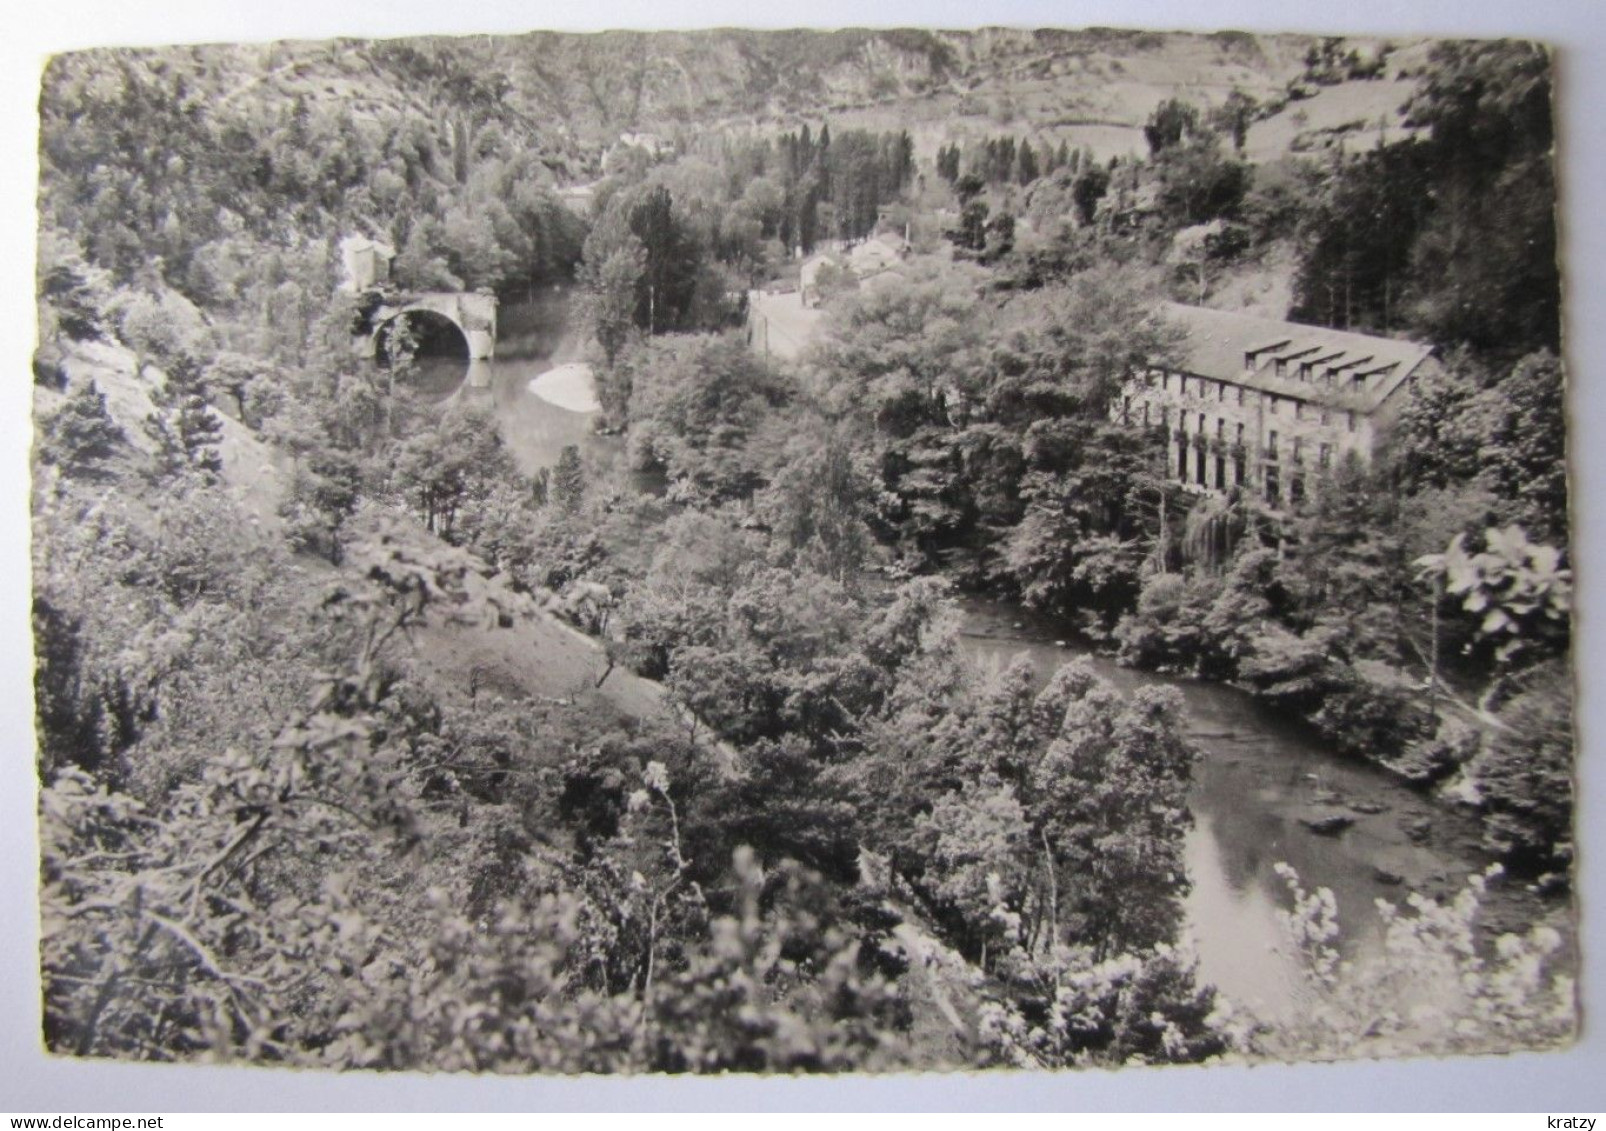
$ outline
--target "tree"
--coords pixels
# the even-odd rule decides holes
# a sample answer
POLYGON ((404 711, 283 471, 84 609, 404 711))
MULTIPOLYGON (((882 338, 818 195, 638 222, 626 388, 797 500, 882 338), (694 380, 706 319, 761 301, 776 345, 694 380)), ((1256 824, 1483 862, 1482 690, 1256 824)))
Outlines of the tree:
POLYGON ((501 484, 517 484, 527 493, 510 456, 500 440, 493 421, 482 411, 455 409, 446 413, 433 426, 416 431, 391 449, 390 487, 409 504, 426 527, 449 543, 460 544, 464 533, 458 527, 459 516, 470 508, 485 503, 501 484))
POLYGON ((1294 312, 1297 317, 1330 325, 1390 329, 1403 325, 1445 347, 1466 346, 1503 364, 1539 348, 1558 349, 1560 288, 1557 265, 1549 58, 1539 45, 1505 41, 1486 44, 1446 44, 1435 47, 1421 90, 1409 106, 1409 121, 1428 130, 1427 139, 1408 139, 1384 145, 1340 164, 1304 229, 1294 312))
POLYGON ((110 297, 109 279, 104 271, 93 267, 84 261, 78 248, 54 231, 41 231, 37 286, 37 295, 46 314, 41 320, 42 336, 58 344, 62 335, 73 341, 89 341, 103 336, 106 329, 106 307, 110 297))
POLYGON ((874 513, 876 490, 872 469, 855 452, 847 436, 828 432, 822 444, 811 429, 806 440, 794 440, 779 471, 757 500, 757 509, 771 528, 778 543, 811 568, 845 584, 852 580, 868 557, 872 543, 869 521, 874 513))
POLYGON ((1420 278, 1412 267, 1413 247, 1422 230, 1433 198, 1431 152, 1419 142, 1403 142, 1373 150, 1343 162, 1300 227, 1301 254, 1292 315, 1298 319, 1343 328, 1388 330, 1403 323, 1413 278, 1420 278))
POLYGON ((41 457, 48 463, 58 464, 69 474, 94 474, 126 439, 124 432, 107 411, 105 396, 92 380, 82 384, 68 396, 43 427, 41 457))
POLYGON ((1017 163, 1017 179, 1022 186, 1029 185, 1037 179, 1041 172, 1037 156, 1029 141, 1023 140, 1018 150, 1017 163))
POLYGON ((562 450, 552 475, 550 491, 553 501, 564 511, 571 514, 577 513, 583 504, 586 488, 584 471, 581 462, 578 447, 574 445, 566 445, 562 450))
POLYGON ((1023 808, 1008 785, 986 780, 965 794, 943 793, 917 823, 917 830, 932 839, 928 876, 933 895, 950 908, 963 927, 963 948, 985 970, 989 968, 989 948, 994 958, 1012 938, 1011 925, 1028 885, 1032 833, 1023 808))
POLYGON ((254 430, 260 430, 265 422, 283 404, 285 375, 256 359, 233 351, 224 351, 213 358, 205 368, 204 383, 213 396, 224 395, 232 400, 236 418, 254 430))
POLYGON ((1218 218, 1230 218, 1236 215, 1251 180, 1251 169, 1244 162, 1224 157, 1214 134, 1204 134, 1169 147, 1156 160, 1160 186, 1160 205, 1173 222, 1186 225, 1202 224, 1218 218))
POLYGON ((658 186, 649 190, 629 211, 629 228, 640 242, 644 254, 643 271, 638 289, 637 324, 651 334, 673 329, 687 329, 700 259, 700 251, 694 239, 676 215, 673 199, 668 189, 658 186))
POLYGON ((311 550, 335 565, 340 565, 344 559, 346 530, 361 500, 361 466, 353 454, 337 449, 313 452, 304 465, 298 466, 294 475, 289 496, 280 510, 288 526, 288 537, 293 548, 311 550))
POLYGON ((171 366, 160 390, 152 398, 157 409, 145 420, 145 430, 156 445, 154 476, 160 481, 193 469, 206 479, 213 479, 222 471, 223 463, 219 448, 223 427, 222 421, 208 404, 192 363, 181 362, 171 366))
POLYGON ((1249 127, 1255 119, 1260 108, 1258 101, 1235 86, 1220 106, 1213 109, 1210 114, 1211 124, 1231 137, 1235 151, 1241 155, 1244 151, 1249 127))
POLYGON ((1191 819, 1186 800, 1196 754, 1181 735, 1181 697, 1172 689, 1146 688, 1125 702, 1082 660, 1060 669, 1041 701, 1064 720, 1032 776, 1030 809, 1052 848, 1073 935, 1091 945, 1098 961, 1117 953, 1141 952, 1175 940, 1183 919, 1182 898, 1188 887, 1182 837, 1191 819))
POLYGON ((1110 181, 1109 172, 1103 167, 1096 164, 1091 164, 1075 176, 1072 186, 1072 196, 1075 204, 1078 223, 1084 227, 1090 226, 1095 218, 1099 201, 1106 195, 1110 181))
POLYGON ((1433 176, 1432 206, 1411 256, 1415 282, 1412 320, 1436 341, 1447 344, 1464 342, 1508 360, 1540 348, 1559 350, 1560 279, 1557 258, 1550 57, 1542 45, 1517 41, 1436 44, 1422 89, 1408 108, 1411 122, 1428 127, 1433 176))
POLYGON ((1188 140, 1198 132, 1200 123, 1199 111, 1193 105, 1177 98, 1172 98, 1161 102, 1151 114, 1143 129, 1151 156, 1158 156, 1166 150, 1175 147, 1188 140))
POLYGON ((1521 525, 1539 541, 1565 546, 1568 535, 1567 422, 1565 373, 1560 359, 1546 349, 1520 359, 1509 374, 1483 396, 1490 409, 1479 417, 1493 416, 1493 427, 1485 435, 1480 457, 1483 479, 1504 503, 1508 520, 1521 525))
POLYGON ((767 416, 790 399, 791 390, 780 374, 748 348, 738 334, 679 336, 672 340, 656 340, 645 346, 640 363, 633 362, 632 423, 629 451, 637 467, 661 466, 670 478, 672 494, 706 503, 748 497, 761 482, 762 453, 748 450, 747 443, 767 416))
POLYGON ((949 235, 956 247, 969 251, 979 253, 985 249, 987 242, 987 231, 990 208, 987 202, 974 198, 963 206, 958 229, 949 235))
MULTIPOLYGON (((635 234, 616 224, 610 237, 605 221, 598 224, 586 241, 580 279, 586 291, 585 317, 603 353, 606 370, 613 369, 636 324, 637 291, 646 268, 646 250, 635 234)), ((610 418, 622 422, 627 411, 628 397, 609 395, 603 409, 610 418)), ((599 383, 599 400, 603 388, 599 383)))

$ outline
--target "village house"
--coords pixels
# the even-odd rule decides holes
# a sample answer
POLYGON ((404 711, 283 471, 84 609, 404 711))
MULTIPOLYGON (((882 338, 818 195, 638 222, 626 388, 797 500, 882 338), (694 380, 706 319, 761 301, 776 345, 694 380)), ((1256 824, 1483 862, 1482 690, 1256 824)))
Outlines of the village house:
POLYGON ((391 265, 397 253, 395 248, 385 243, 363 236, 348 236, 340 241, 339 247, 343 269, 342 290, 361 292, 389 283, 391 265))
POLYGON ((841 272, 848 285, 874 289, 902 277, 899 267, 910 251, 907 239, 897 232, 881 231, 858 243, 845 252, 838 249, 820 251, 804 260, 800 268, 799 298, 805 307, 818 307, 825 296, 821 291, 822 272, 841 272))
POLYGON ((1315 483, 1352 454, 1362 462, 1371 460, 1380 436, 1399 412, 1411 383, 1440 365, 1428 345, 1180 304, 1165 304, 1164 317, 1188 333, 1175 367, 1152 367, 1128 379, 1111 409, 1117 419, 1135 426, 1163 426, 1167 433, 1167 476, 1203 493, 1223 493, 1235 488, 1256 492, 1272 506, 1300 502, 1315 483))

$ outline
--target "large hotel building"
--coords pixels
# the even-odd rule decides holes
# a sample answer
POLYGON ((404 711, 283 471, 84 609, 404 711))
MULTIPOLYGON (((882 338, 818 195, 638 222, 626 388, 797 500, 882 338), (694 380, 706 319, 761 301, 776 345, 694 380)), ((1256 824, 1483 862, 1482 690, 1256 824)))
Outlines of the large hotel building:
POLYGON ((1166 427, 1169 477, 1202 492, 1219 493, 1235 488, 1256 492, 1273 507, 1299 502, 1317 481, 1351 453, 1368 462, 1380 434, 1401 408, 1411 382, 1438 365, 1431 348, 1417 343, 1178 304, 1165 304, 1165 317, 1188 331, 1177 366, 1149 369, 1128 380, 1112 411, 1128 424, 1166 427))

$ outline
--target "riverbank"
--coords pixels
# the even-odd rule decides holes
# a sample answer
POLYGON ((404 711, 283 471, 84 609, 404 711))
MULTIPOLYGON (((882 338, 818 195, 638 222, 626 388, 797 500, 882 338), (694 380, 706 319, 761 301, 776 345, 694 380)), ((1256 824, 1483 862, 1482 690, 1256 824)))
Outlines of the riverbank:
POLYGON ((556 366, 530 380, 527 387, 530 393, 555 406, 573 412, 590 414, 600 410, 590 366, 579 362, 568 362, 556 366))

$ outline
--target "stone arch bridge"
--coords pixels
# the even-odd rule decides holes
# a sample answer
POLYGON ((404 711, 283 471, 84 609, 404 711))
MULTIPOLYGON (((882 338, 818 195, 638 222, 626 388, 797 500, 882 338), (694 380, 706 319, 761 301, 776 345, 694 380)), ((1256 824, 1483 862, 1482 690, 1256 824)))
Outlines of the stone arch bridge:
POLYGON ((387 296, 373 312, 369 320, 372 330, 368 335, 367 350, 377 354, 381 336, 387 328, 399 319, 406 318, 422 323, 421 329, 428 333, 455 331, 463 340, 469 361, 494 358, 497 329, 497 298, 492 292, 421 292, 387 296))

